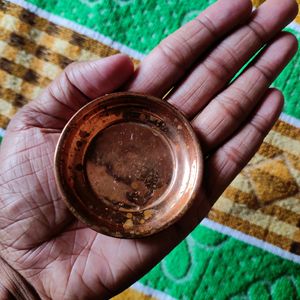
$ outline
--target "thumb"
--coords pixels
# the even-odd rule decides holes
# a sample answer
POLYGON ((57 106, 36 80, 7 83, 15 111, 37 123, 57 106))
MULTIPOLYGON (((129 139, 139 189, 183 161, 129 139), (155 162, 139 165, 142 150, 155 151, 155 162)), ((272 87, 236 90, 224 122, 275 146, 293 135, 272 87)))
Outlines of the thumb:
POLYGON ((54 129, 61 129, 75 112, 89 101, 103 95, 114 91, 122 86, 130 77, 134 71, 133 64, 128 56, 122 54, 119 54, 97 60, 82 62, 75 62, 69 65, 37 98, 21 109, 17 116, 12 121, 9 127, 25 128, 30 126, 54 129))

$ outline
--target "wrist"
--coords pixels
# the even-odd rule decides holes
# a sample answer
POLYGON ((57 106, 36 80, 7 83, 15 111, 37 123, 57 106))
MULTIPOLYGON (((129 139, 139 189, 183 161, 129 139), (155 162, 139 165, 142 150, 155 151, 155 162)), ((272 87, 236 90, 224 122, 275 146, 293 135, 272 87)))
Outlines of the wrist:
POLYGON ((10 299, 31 300, 40 299, 40 298, 31 285, 16 271, 4 260, 0 256, 0 299, 10 299))

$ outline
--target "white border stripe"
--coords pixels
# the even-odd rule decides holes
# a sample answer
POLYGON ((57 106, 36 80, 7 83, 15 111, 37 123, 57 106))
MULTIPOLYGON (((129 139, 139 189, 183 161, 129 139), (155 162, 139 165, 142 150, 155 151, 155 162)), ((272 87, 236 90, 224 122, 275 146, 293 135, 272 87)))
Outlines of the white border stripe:
POLYGON ((226 226, 220 224, 206 218, 200 224, 208 228, 224 234, 228 235, 236 239, 251 245, 257 247, 282 258, 296 263, 300 263, 300 256, 297 255, 284 250, 278 247, 261 240, 251 236, 243 233, 239 231, 226 226))
POLYGON ((295 127, 300 128, 300 120, 296 118, 285 113, 281 113, 280 117, 278 118, 281 120, 295 127))
POLYGON ((292 29, 296 31, 300 32, 300 24, 298 24, 298 23, 294 21, 294 22, 291 23, 286 27, 292 29))
POLYGON ((156 290, 147 286, 145 286, 139 282, 135 282, 131 287, 132 288, 147 295, 152 296, 158 299, 163 300, 174 300, 176 299, 172 297, 167 294, 164 293, 158 290, 156 290))
POLYGON ((5 130, 4 129, 0 127, 0 137, 3 137, 5 133, 5 130))
POLYGON ((138 60, 142 60, 145 56, 145 55, 122 44, 118 42, 114 41, 110 38, 103 35, 95 31, 69 20, 53 14, 34 5, 23 0, 10 0, 8 1, 18 5, 41 17, 46 19, 49 21, 65 27, 87 36, 102 43, 120 51, 138 60))

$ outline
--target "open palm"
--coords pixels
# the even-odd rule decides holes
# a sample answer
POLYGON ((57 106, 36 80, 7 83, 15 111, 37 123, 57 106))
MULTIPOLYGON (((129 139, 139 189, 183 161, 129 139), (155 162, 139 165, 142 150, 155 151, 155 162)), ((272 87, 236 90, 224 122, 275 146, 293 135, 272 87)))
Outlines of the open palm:
POLYGON ((218 197, 253 155, 279 115, 283 104, 283 97, 279 91, 268 87, 289 61, 297 49, 297 42, 292 35, 280 32, 297 14, 297 6, 294 1, 269 0, 252 14, 250 0, 227 1, 221 0, 165 40, 150 53, 135 73, 130 58, 124 55, 117 55, 101 60, 71 64, 37 99, 26 106, 17 114, 10 124, 0 152, 0 253, 2 258, 32 286, 40 297, 46 299, 102 299, 112 296, 128 286, 148 271, 185 237, 204 217, 218 197), (167 99, 189 118, 201 142, 206 160, 203 186, 193 206, 179 222, 155 236, 137 240, 116 239, 97 233, 75 219, 66 208, 56 187, 53 169, 54 150, 62 128, 74 113, 91 99, 120 89, 144 93, 161 97, 175 85, 167 99), (269 44, 242 75, 229 85, 231 79, 250 57, 266 43, 269 44))

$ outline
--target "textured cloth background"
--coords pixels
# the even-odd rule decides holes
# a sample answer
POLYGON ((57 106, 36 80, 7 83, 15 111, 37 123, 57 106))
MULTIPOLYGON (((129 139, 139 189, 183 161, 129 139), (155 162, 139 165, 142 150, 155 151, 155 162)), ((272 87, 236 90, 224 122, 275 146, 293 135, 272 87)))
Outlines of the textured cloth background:
MULTIPOLYGON (((205 221, 180 245, 149 273, 131 288, 115 298, 118 299, 291 299, 300 299, 300 196, 299 191, 300 177, 300 115, 299 96, 300 92, 299 75, 299 52, 274 85, 285 93, 286 102, 283 114, 266 139, 256 155, 220 198, 205 221)), ((205 0, 171 0, 167 1, 149 0, 62 0, 58 1, 46 0, 15 1, 9 2, 0 0, 0 128, 0 137, 5 133, 5 129, 10 119, 20 107, 32 99, 72 61, 90 59, 107 56, 121 51, 131 55, 136 64, 164 37, 198 14, 203 9, 215 1, 205 0)), ((298 19, 287 30, 292 32, 300 39, 298 19)), ((257 6, 261 1, 254 1, 257 6)))

